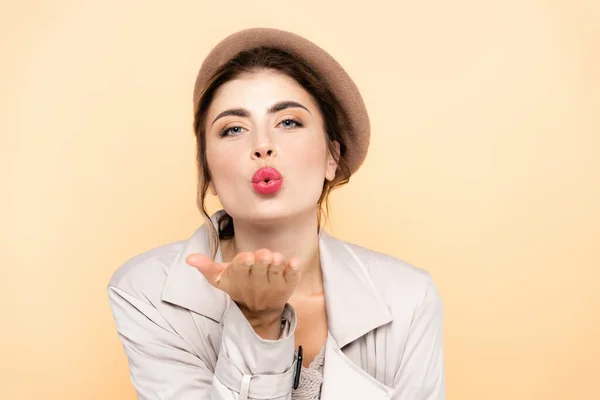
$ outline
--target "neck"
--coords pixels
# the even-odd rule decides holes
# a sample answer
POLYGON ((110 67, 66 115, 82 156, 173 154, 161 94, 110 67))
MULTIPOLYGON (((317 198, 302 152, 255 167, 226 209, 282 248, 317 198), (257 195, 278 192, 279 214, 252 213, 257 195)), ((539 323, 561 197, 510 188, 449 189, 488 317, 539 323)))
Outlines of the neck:
POLYGON ((223 259, 225 262, 231 261, 239 252, 254 252, 262 248, 266 248, 273 252, 281 253, 287 261, 294 257, 301 262, 301 279, 295 291, 293 296, 308 296, 323 292, 323 286, 319 255, 319 239, 317 231, 317 215, 316 210, 308 216, 303 215, 283 221, 279 220, 275 223, 258 225, 252 222, 238 219, 234 219, 235 233, 233 238, 221 242, 223 259))

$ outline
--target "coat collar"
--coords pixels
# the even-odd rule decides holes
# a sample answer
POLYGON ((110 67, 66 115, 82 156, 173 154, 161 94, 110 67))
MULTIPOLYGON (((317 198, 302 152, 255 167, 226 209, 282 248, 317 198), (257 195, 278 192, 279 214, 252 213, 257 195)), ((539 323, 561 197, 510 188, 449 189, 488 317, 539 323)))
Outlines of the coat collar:
MULTIPOLYGON (((347 244, 322 230, 319 239, 320 259, 323 276, 329 327, 330 332, 340 348, 392 320, 391 315, 362 262, 347 244)), ((210 285, 198 271, 187 264, 184 259, 191 253, 209 253, 208 231, 204 225, 195 231, 175 257, 168 271, 162 295, 162 300, 185 308, 220 322, 227 305, 227 295, 210 285)), ((219 210, 211 216, 211 220, 216 228, 218 219, 225 211, 219 210)), ((220 247, 214 259, 218 262, 223 261, 220 247)))

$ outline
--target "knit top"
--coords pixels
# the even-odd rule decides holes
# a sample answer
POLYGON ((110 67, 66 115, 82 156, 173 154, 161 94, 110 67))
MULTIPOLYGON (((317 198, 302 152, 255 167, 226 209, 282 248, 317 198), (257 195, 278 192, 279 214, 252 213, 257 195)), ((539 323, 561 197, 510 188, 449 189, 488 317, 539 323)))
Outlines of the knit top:
POLYGON ((292 391, 292 400, 316 400, 320 399, 322 383, 323 381, 323 373, 325 358, 325 350, 326 344, 320 350, 320 351, 307 368, 303 366, 301 367, 300 382, 298 388, 292 391))

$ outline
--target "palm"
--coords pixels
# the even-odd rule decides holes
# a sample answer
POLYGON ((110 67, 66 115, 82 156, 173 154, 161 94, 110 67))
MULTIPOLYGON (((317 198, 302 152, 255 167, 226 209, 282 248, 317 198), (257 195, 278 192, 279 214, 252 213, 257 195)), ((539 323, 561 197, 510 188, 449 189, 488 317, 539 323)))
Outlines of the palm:
POLYGON ((292 294, 299 280, 300 274, 297 259, 286 262, 281 254, 272 252, 266 249, 260 249, 253 253, 249 252, 240 253, 229 263, 216 263, 204 254, 193 254, 187 257, 186 261, 201 272, 210 284, 226 293, 241 307, 253 313, 274 312, 281 311, 292 294))

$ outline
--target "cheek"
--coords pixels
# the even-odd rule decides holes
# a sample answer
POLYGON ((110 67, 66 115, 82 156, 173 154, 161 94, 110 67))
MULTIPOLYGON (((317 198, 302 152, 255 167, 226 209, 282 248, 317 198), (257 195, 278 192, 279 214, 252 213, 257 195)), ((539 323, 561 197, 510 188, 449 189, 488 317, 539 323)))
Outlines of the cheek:
POLYGON ((302 175, 301 179, 307 184, 309 183, 316 188, 320 189, 325 178, 326 158, 325 143, 316 140, 296 146, 293 150, 294 154, 293 158, 295 165, 295 169, 302 175))
POLYGON ((223 152, 213 148, 207 150, 207 160, 211 173, 213 183, 220 193, 221 186, 225 188, 231 186, 226 183, 230 182, 234 178, 235 166, 231 161, 236 158, 227 157, 227 154, 222 154, 223 152))

